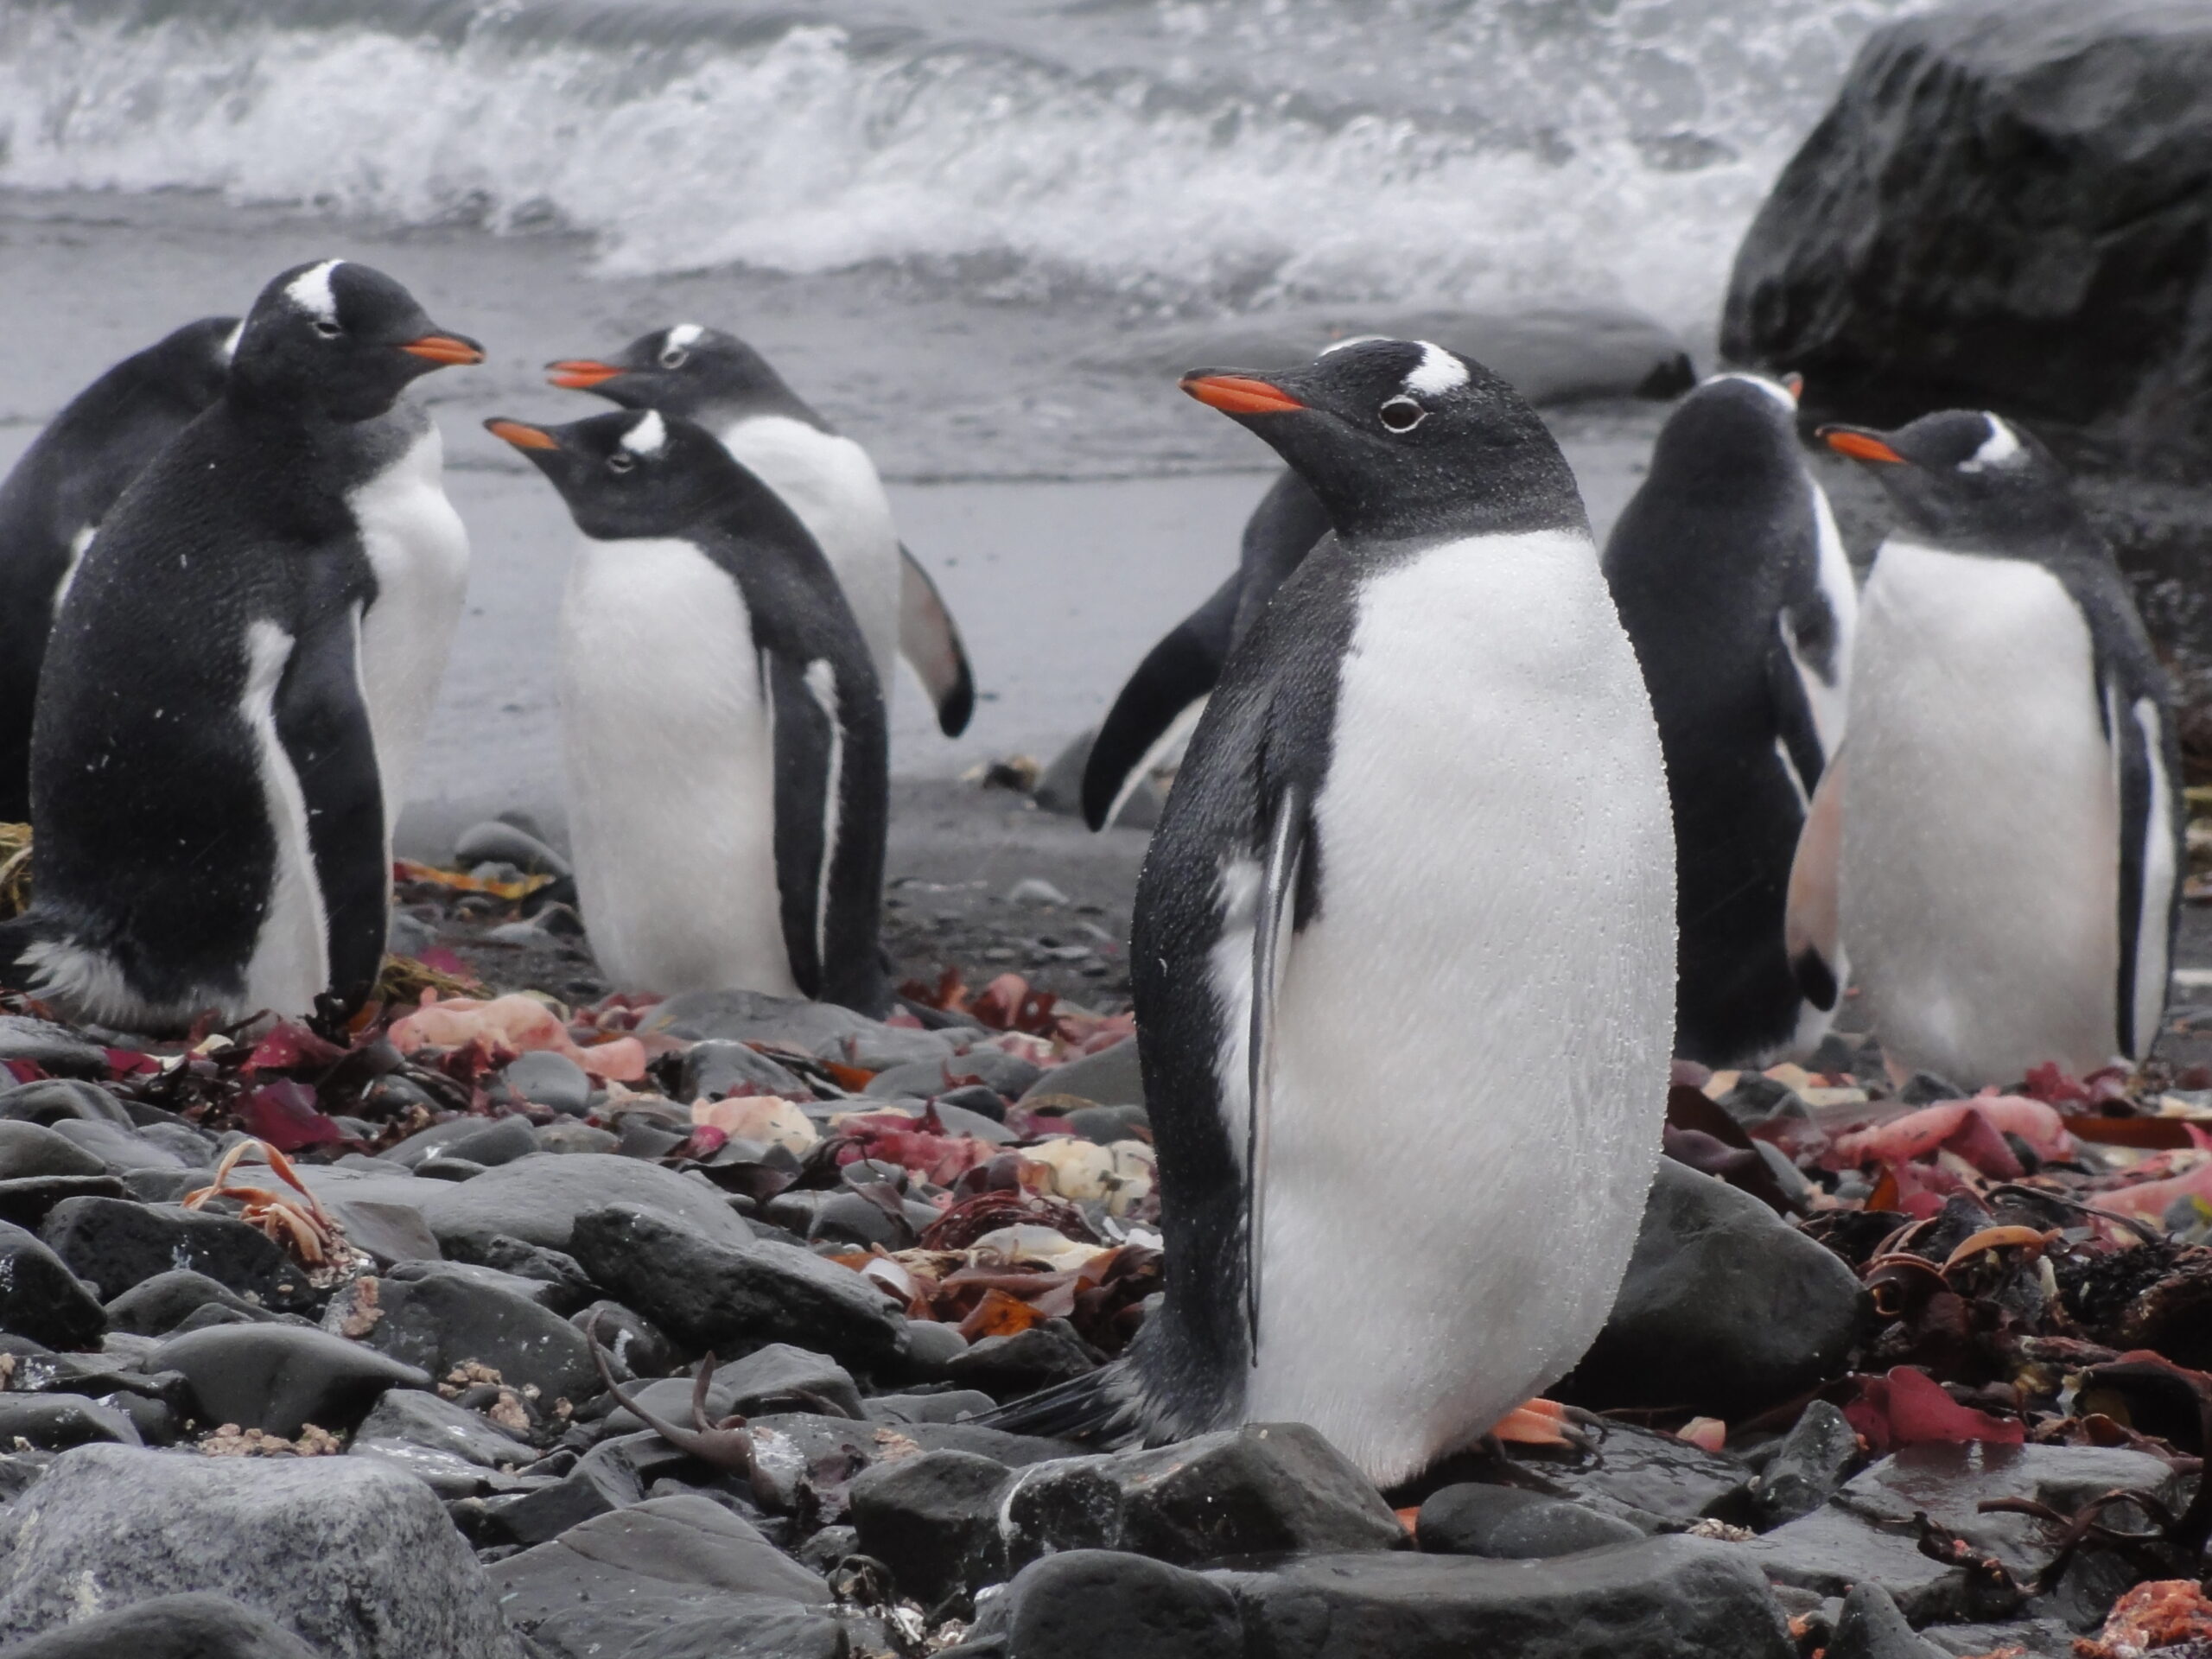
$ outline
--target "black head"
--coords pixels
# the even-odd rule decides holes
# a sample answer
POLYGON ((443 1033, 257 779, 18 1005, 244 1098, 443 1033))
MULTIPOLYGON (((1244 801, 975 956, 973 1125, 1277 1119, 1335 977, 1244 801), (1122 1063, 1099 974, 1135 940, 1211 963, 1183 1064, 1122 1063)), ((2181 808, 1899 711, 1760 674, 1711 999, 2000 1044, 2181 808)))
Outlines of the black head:
POLYGON ((538 426, 498 417, 485 422, 486 429, 519 450, 548 477, 563 496, 580 529, 596 539, 616 540, 682 536, 707 522, 777 498, 733 459, 712 434, 692 421, 655 410, 611 412, 560 426, 538 426))
POLYGON ((1937 544, 2003 553, 2012 543, 2045 539, 2056 526, 2069 524, 2078 517, 2062 469, 2042 443, 2022 428, 1987 411, 1949 410, 1926 416, 1891 432, 1831 424, 1819 433, 1832 449, 1867 465, 1886 489, 1907 528, 1937 544))
POLYGON ((181 327, 139 354, 136 360, 143 374, 174 390, 181 400, 196 408, 205 408, 221 394, 242 327, 239 318, 218 316, 203 318, 181 327))
POLYGON ((246 319, 232 361, 230 384, 235 394, 250 402, 314 410, 340 423, 354 423, 385 414, 410 381, 442 366, 480 363, 484 353, 474 340, 438 329, 404 287, 378 270, 349 261, 327 260, 294 267, 264 288, 246 319))
POLYGON ((1650 475, 1693 490, 1707 484, 1734 486, 1748 474, 1800 477, 1804 470, 1796 428, 1797 397, 1802 383, 1795 375, 1778 380, 1732 371, 1708 378, 1677 404, 1655 444, 1650 475))
POLYGON ((1301 369, 1262 375, 1238 371, 1194 371, 1180 383, 1185 392, 1236 419, 1269 443, 1313 490, 1342 537, 1380 538, 1587 526, 1573 474, 1540 418, 1507 383, 1478 363, 1428 342, 1367 339, 1337 346, 1301 369))
POLYGON ((550 383, 563 388, 592 391, 627 409, 652 408, 695 419, 753 413, 789 415, 818 425, 818 421, 756 350, 732 334, 686 322, 640 336, 611 359, 561 359, 548 365, 550 383))

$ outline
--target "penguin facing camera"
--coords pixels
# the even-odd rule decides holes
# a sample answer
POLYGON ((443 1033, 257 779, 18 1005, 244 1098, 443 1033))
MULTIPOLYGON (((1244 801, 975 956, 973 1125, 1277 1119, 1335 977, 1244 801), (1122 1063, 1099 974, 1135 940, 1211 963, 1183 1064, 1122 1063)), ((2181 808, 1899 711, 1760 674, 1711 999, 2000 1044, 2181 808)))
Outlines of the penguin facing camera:
POLYGON ((176 433, 219 397, 240 324, 235 317, 208 317, 188 324, 111 367, 73 398, 24 451, 0 487, 0 822, 22 822, 29 817, 29 753, 37 682, 60 593, 96 531, 127 485, 176 433))
POLYGON ((1705 381, 1677 406, 1656 441, 1646 479, 1625 508, 1607 543, 1603 570, 1643 671, 1665 748, 1675 830, 1679 921, 1676 1053, 1713 1066, 1758 1065, 1811 1051, 1825 1033, 1837 1001, 1836 985, 1801 988, 1784 945, 1789 875, 1812 799, 1843 735, 1858 596, 1827 499, 1806 467, 1796 434, 1796 385, 1729 372, 1705 381))
POLYGON ((621 406, 683 416, 709 429, 735 460, 778 493, 804 525, 836 577, 862 632, 886 706, 893 696, 897 657, 903 653, 929 693, 943 733, 958 736, 971 718, 975 697, 972 675, 961 636, 931 578, 898 537, 887 495, 871 457, 799 397, 752 346, 726 332, 686 322, 643 335, 610 359, 563 359, 548 365, 553 385, 594 392, 621 406))
POLYGON ((568 580, 560 626, 560 701, 574 868, 586 927, 601 967, 617 985, 664 993, 734 988, 832 1001, 880 1017, 892 1003, 878 946, 887 802, 887 724, 867 642, 822 551, 779 493, 731 459, 710 431, 691 421, 651 410, 612 413, 551 428, 496 418, 486 428, 520 451, 558 489, 584 537, 568 580))
POLYGON ((1245 1421, 1307 1421, 1383 1485, 1473 1442, 1576 1362, 1611 1309, 1657 1156, 1673 1024, 1674 855, 1660 740, 1633 652, 1613 610, 1573 474, 1535 411, 1490 370, 1432 344, 1377 340, 1344 346, 1289 373, 1194 372, 1183 389, 1250 428, 1302 476, 1335 526, 1278 590, 1223 668, 1156 829, 1141 879, 1129 960, 1167 1241, 1165 1299, 1122 1362, 999 1413, 1006 1427, 1163 1442, 1245 1421))
POLYGON ((2165 1005, 2183 857, 2180 774, 2169 687, 2112 553, 2075 504, 2059 465, 2030 433, 1993 413, 1957 410, 1927 416, 1892 432, 1832 425, 1821 430, 1829 447, 1866 465, 1885 487, 1897 516, 1863 590, 1845 752, 1821 786, 1836 793, 1840 835, 1801 855, 1792 906, 1830 925, 1793 921, 1792 949, 1813 982, 1838 977, 1830 952, 1839 932, 1893 1071, 1928 1071, 1965 1090, 2018 1083, 2034 1065, 2053 1061, 2077 1075, 2150 1053, 2165 1005))
MULTIPOLYGON (((245 319, 221 396, 160 452, 116 502, 63 595, 39 690, 31 758, 37 874, 32 909, 0 931, 34 992, 77 1018, 143 1032, 175 1029, 209 1009, 225 1020, 357 1006, 374 988, 385 939, 391 871, 376 696, 379 652, 401 648, 368 620, 372 605, 393 620, 409 613, 410 543, 397 534, 444 505, 422 499, 425 443, 384 419, 410 381, 437 368, 483 360, 476 343, 438 328, 402 285, 367 266, 330 259, 289 270, 265 288, 245 319)), ((429 525, 434 540, 459 531, 455 521, 429 525)))

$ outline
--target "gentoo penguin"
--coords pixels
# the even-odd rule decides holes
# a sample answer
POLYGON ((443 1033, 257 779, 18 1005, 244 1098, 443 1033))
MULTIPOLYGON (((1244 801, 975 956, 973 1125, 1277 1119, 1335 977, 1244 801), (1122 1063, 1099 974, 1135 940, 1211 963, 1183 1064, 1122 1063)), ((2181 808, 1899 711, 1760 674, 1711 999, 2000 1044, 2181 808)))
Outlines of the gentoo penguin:
POLYGON ((1797 439, 1796 386, 1744 373, 1712 377, 1681 402, 1656 440, 1647 479, 1627 505, 1607 544, 1603 569, 1645 676, 1665 748, 1675 818, 1679 908, 1676 1052, 1713 1066, 1758 1065, 1809 1051, 1825 1033, 1837 998, 1807 1001, 1783 946, 1788 879, 1811 798, 1843 734, 1857 591, 1828 502, 1806 467, 1797 439))
POLYGON ((102 520, 128 483, 173 436, 219 396, 240 322, 234 317, 209 317, 188 324, 107 370, 69 403, 27 448, 0 487, 0 821, 22 822, 29 817, 29 741, 37 682, 60 592, 102 520))
POLYGON ((409 381, 439 366, 481 361, 476 344, 437 328, 397 282, 364 265, 329 259, 289 270, 266 287, 246 318, 222 396, 159 454, 118 499, 72 581, 55 623, 38 702, 31 764, 37 869, 33 910, 8 927, 37 993, 83 1018, 140 1030, 174 1028, 207 1009, 233 1020, 260 1009, 302 1014, 327 992, 350 1008, 372 988, 385 940, 390 862, 370 678, 375 669, 365 614, 379 594, 374 489, 398 459, 388 413, 409 381))
POLYGON ((549 365, 552 385, 594 392, 626 408, 657 408, 707 425, 737 461, 779 494, 804 524, 836 575, 862 632, 886 702, 892 697, 897 656, 903 652, 929 692, 943 732, 956 736, 966 728, 974 704, 973 680, 963 642, 932 580, 898 538, 887 497, 869 454, 799 398, 752 346, 725 332, 687 322, 642 336, 611 359, 563 359, 549 365))
MULTIPOLYGON (((1893 1071, 1929 1071, 1965 1090, 2017 1083, 2032 1065, 2052 1060, 2077 1075, 2150 1052, 2165 1006, 2181 860, 2180 775, 2169 688, 2112 554, 2073 500, 2060 467, 2032 435, 1990 412, 1950 411, 1924 416, 1891 433, 1832 426, 1821 432, 1830 447, 1869 466, 1891 496, 1897 523, 1878 552, 1862 599, 1847 744, 1822 794, 1837 790, 1841 826, 1832 897, 1841 938, 1893 1071)), ((1824 976, 1817 938, 1798 929, 1809 976, 1824 976)))
POLYGON ((1660 740, 1636 660, 1607 592, 1573 475, 1535 412, 1491 371, 1430 343, 1383 340, 1344 346, 1290 373, 1194 372, 1183 388, 1271 443, 1311 486, 1333 524, 1231 654, 1180 767, 1141 872, 1130 952, 1140 1054, 1159 1158, 1166 1252, 1166 1294, 1123 1362, 1005 1416, 1066 1431, 1168 1440, 1244 1421, 1304 1421, 1385 1485, 1469 1443, 1578 1360, 1613 1302, 1658 1154, 1673 1015, 1674 855, 1660 740))
POLYGON ((561 620, 560 692, 575 869, 587 929, 601 966, 619 985, 666 993, 734 988, 830 1001, 879 1016, 891 1003, 878 947, 887 798, 887 723, 866 641, 822 552, 780 494, 731 459, 707 428, 649 408, 548 428, 498 418, 486 424, 539 467, 561 493, 585 538, 571 569, 561 620))
POLYGON ((1282 583, 1330 527, 1319 499, 1295 471, 1286 470, 1268 490, 1243 527, 1238 568, 1201 606, 1156 644, 1124 684, 1092 745, 1081 785, 1085 820, 1095 831, 1115 821, 1129 796, 1147 773, 1191 730, 1229 655, 1282 583))

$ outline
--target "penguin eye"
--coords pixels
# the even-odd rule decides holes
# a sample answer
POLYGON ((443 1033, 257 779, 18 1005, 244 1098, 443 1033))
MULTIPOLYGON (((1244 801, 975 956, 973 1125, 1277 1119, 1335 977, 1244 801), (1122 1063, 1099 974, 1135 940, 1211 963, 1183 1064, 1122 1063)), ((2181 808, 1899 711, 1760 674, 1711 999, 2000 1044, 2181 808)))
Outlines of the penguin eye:
POLYGON ((327 339, 338 337, 342 332, 341 326, 334 321, 326 319, 318 319, 314 323, 315 331, 320 335, 327 339))
POLYGON ((618 449, 608 455, 607 464, 610 471, 618 474, 626 474, 633 469, 636 464, 636 458, 627 451, 618 449))
POLYGON ((1427 410, 1412 397, 1401 395, 1386 401, 1378 410, 1379 417, 1385 429, 1395 435, 1411 431, 1426 418, 1427 410))
POLYGON ((689 353, 685 347, 671 346, 663 350, 658 358, 658 361, 663 367, 672 370, 681 367, 688 359, 689 353))

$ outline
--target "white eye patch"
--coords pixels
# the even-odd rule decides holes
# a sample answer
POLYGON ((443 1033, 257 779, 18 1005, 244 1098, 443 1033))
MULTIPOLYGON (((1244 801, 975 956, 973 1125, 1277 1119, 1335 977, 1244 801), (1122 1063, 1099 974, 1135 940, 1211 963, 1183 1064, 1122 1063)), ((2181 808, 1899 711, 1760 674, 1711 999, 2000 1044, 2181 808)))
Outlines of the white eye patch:
POLYGON ((1959 464, 1958 470, 1967 473, 1979 473, 1991 467, 2003 466, 2021 453, 2024 448, 2013 429, 1999 416, 1986 414, 1985 418, 1990 435, 1974 455, 1959 464))
POLYGON ((1407 392, 1429 396, 1440 395, 1466 384, 1469 378, 1467 368, 1455 355, 1430 342, 1421 341, 1422 359, 1407 375, 1402 383, 1407 392))
POLYGON ((320 263, 300 273, 284 289, 287 299, 319 321, 333 323, 338 322, 337 304, 332 285, 332 275, 342 261, 334 259, 320 263))
POLYGON ((665 339, 665 347, 677 350, 687 350, 695 346, 706 331, 703 326, 694 323, 683 323, 669 328, 665 339))
POLYGON ((667 429, 658 410, 647 410, 639 420, 621 439, 621 447, 631 453, 641 456, 656 456, 665 448, 668 439, 667 429))

